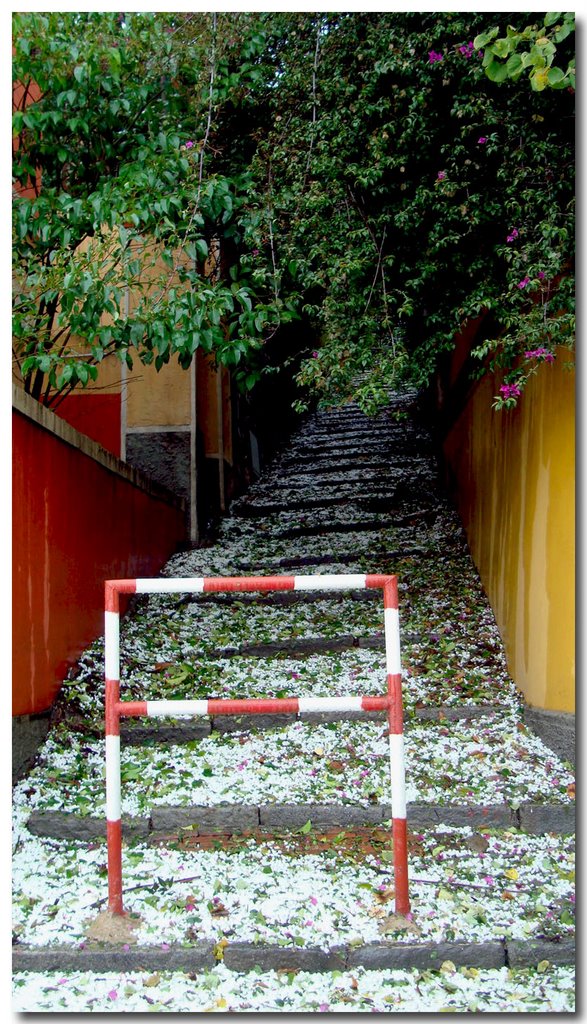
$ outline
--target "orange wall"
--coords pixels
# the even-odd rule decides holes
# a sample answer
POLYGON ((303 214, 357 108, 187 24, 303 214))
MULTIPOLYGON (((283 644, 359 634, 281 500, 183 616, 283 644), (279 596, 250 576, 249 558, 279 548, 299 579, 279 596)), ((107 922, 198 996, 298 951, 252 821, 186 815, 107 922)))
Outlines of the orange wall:
POLYGON ((15 388, 13 418, 13 715, 40 712, 50 707, 68 670, 88 643, 103 633, 104 579, 156 575, 167 558, 186 540, 185 514, 179 504, 164 499, 162 491, 150 486, 141 478, 15 388))
POLYGON ((497 394, 502 380, 489 373, 471 392, 465 405, 446 438, 444 448, 455 485, 455 499, 464 524, 472 554, 493 609, 505 646, 509 672, 531 706, 556 711, 573 712, 575 707, 575 455, 574 370, 568 366, 572 355, 560 347, 554 365, 544 364, 530 381, 515 410, 496 412, 491 407, 493 396, 497 394))

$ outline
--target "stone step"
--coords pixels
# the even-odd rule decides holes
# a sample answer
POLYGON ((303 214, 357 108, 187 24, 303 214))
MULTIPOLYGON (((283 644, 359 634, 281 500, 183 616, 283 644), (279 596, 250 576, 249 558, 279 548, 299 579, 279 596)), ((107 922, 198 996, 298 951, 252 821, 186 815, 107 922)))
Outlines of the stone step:
MULTIPOLYGON (((391 820, 392 813, 391 804, 382 803, 367 806, 312 804, 227 805, 154 806, 149 817, 122 817, 123 836, 128 839, 155 840, 162 836, 175 835, 184 829, 207 834, 212 830, 234 833, 261 829, 265 837, 272 832, 300 828, 311 822, 313 828, 329 827, 350 828, 367 825, 380 825, 391 820)), ((409 831, 446 826, 452 827, 517 828, 529 834, 573 834, 575 830, 575 804, 537 804, 527 802, 515 810, 505 803, 485 806, 473 805, 411 803, 407 805, 407 821, 409 831)), ((106 819, 47 810, 32 812, 26 825, 32 834, 64 841, 93 839, 106 837, 106 819)))
MULTIPOLYGON (((359 554, 355 551, 321 555, 285 557, 276 560, 272 559, 263 559, 263 568, 268 572, 278 571, 282 569, 329 565, 335 563, 352 564, 365 557, 366 553, 362 550, 359 554)), ((400 550, 391 550, 385 549, 385 558, 396 558, 400 560, 406 558, 424 558, 437 556, 438 549, 407 548, 400 550)), ((237 562, 237 569, 248 572, 259 568, 259 562, 237 562)))
POLYGON ((377 512, 390 514, 394 512, 403 513, 404 517, 408 514, 402 506, 411 501, 419 505, 423 501, 434 502, 435 493, 427 489, 418 490, 414 487, 413 494, 403 487, 401 493, 374 495, 365 494, 364 488, 357 485, 348 494, 324 495, 319 497, 293 498, 269 501, 241 499, 231 505, 231 514, 238 518, 259 518, 281 512, 308 511, 324 508, 332 508, 352 504, 365 511, 373 513, 377 512))
MULTIPOLYGON (((235 732, 265 731, 285 727, 297 721, 310 721, 315 724, 346 721, 380 721, 384 723, 386 719, 386 711, 363 712, 359 711, 332 711, 328 712, 306 712, 283 714, 228 715, 208 716, 169 723, 155 719, 132 719, 122 722, 120 729, 121 740, 124 744, 138 746, 152 742, 171 744, 188 743, 214 733, 225 734, 235 732)), ((491 717, 506 713, 499 705, 480 704, 455 706, 433 705, 405 711, 404 729, 408 732, 414 723, 426 721, 433 722, 457 721, 491 717)), ((74 731, 82 732, 89 738, 102 738, 104 734, 103 726, 98 726, 78 716, 72 716, 65 720, 74 731)))
POLYGON ((136 971, 161 972, 181 971, 191 973, 216 967, 220 959, 229 970, 244 972, 257 968, 263 971, 305 971, 314 972, 343 971, 361 966, 369 970, 400 969, 438 970, 443 962, 450 961, 456 965, 487 969, 535 967, 543 961, 556 965, 572 965, 575 960, 575 937, 563 937, 557 941, 540 939, 470 942, 372 942, 360 945, 334 945, 328 950, 318 947, 281 946, 273 944, 229 941, 220 948, 213 940, 200 940, 189 946, 129 945, 126 940, 117 944, 88 941, 82 947, 59 945, 44 947, 17 945, 13 947, 12 964, 14 972, 73 972, 82 971, 127 973, 136 971))

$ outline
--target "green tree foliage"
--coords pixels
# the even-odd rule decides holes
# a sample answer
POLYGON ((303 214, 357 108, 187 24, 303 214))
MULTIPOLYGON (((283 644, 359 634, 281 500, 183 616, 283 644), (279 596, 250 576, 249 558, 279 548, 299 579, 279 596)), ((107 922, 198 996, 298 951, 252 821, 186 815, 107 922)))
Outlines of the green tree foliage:
MULTIPOLYGON (((272 124, 258 147, 254 163, 257 180, 278 218, 277 250, 282 264, 294 264, 308 315, 320 339, 301 366, 299 382, 329 402, 354 395, 369 409, 382 402, 384 385, 402 378, 426 384, 464 321, 484 313, 484 344, 477 353, 484 362, 512 368, 522 353, 568 342, 572 335, 573 173, 574 116, 572 91, 530 92, 524 83, 489 81, 473 41, 486 26, 486 14, 340 14, 267 16, 266 26, 277 86, 272 94, 272 124)), ((506 14, 506 23, 525 27, 528 14, 506 14)))
POLYGON ((554 63, 558 45, 574 32, 575 18, 573 13, 550 12, 545 15, 542 23, 527 25, 523 32, 508 24, 506 36, 499 36, 499 28, 495 27, 478 35, 474 41, 475 48, 483 51, 483 66, 488 77, 493 81, 499 82, 508 79, 516 81, 527 72, 532 88, 538 92, 548 88, 561 89, 567 87, 575 88, 575 57, 567 58, 566 69, 554 63))
MULTIPOLYGON (((237 263, 224 273, 205 265, 213 238, 237 245, 246 230, 249 177, 246 163, 232 160, 228 172, 223 166, 215 127, 223 109, 251 91, 257 72, 253 63, 265 40, 235 15, 232 22, 215 15, 136 15, 55 13, 15 15, 13 77, 26 91, 12 122, 15 139, 14 180, 21 189, 34 182, 39 167, 42 181, 33 198, 14 197, 14 355, 28 391, 48 404, 55 404, 68 389, 96 378, 101 359, 113 352, 132 366, 131 351, 160 368, 174 353, 187 368, 197 348, 214 353, 223 364, 236 367, 261 346, 265 330, 289 319, 293 313, 266 283, 266 274, 243 276, 237 263), (42 96, 35 102, 28 102, 35 86, 42 96)), ((240 374, 251 385, 257 375, 249 364, 240 374)))
POLYGON ((131 345, 159 366, 175 351, 186 366, 199 345, 238 371, 245 386, 285 359, 279 343, 286 320, 300 316, 301 358, 291 364, 301 390, 299 407, 317 399, 330 404, 353 396, 369 411, 385 401, 385 387, 400 380, 428 383, 464 321, 483 316, 480 367, 504 366, 508 390, 496 404, 514 404, 530 373, 561 344, 573 344, 574 90, 553 71, 572 61, 570 16, 502 14, 506 35, 487 27, 487 15, 474 13, 267 13, 255 14, 128 15, 125 24, 111 14, 16 15, 14 78, 39 83, 43 99, 16 114, 16 181, 23 185, 42 167, 42 188, 38 198, 15 201, 16 354, 32 393, 53 395, 65 386, 88 380, 106 351, 128 358, 131 345), (221 274, 206 278, 202 267, 213 238, 220 238, 225 261, 221 274), (154 252, 147 239, 164 249, 158 288, 145 288, 147 264, 154 252), (141 298, 128 316, 124 305, 128 287, 141 298), (506 74, 488 71, 505 59, 506 74), (544 66, 548 88, 539 87, 544 66), (487 52, 475 48, 486 37, 487 52))

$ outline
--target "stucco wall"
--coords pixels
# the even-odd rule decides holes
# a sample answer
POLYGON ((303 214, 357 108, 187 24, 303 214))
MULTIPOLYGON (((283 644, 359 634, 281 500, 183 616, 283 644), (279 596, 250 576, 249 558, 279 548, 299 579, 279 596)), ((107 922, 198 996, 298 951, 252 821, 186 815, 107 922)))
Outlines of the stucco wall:
POLYGON ((475 387, 444 441, 444 450, 455 486, 455 497, 474 557, 504 640, 510 673, 530 706, 573 713, 575 706, 575 572, 575 498, 574 471, 575 453, 574 370, 568 368, 569 353, 561 348, 553 365, 544 364, 528 386, 515 410, 496 412, 490 408, 501 381, 489 375, 475 387))

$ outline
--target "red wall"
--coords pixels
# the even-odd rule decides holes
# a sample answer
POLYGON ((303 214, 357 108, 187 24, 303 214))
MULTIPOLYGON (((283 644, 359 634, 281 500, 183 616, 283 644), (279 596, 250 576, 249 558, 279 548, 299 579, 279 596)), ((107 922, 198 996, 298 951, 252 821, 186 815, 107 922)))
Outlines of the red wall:
POLYGON ((82 394, 72 393, 63 400, 55 411, 57 415, 79 431, 92 439, 117 457, 121 455, 121 393, 111 395, 87 393, 82 394))
MULTIPOLYGON (((143 489, 51 432, 20 411, 13 410, 13 715, 40 712, 50 707, 68 670, 89 643, 103 633, 104 579, 156 575, 167 559, 186 538, 184 510, 143 489)), ((83 448, 93 445, 81 438, 83 448)), ((55 419, 43 411, 46 421, 55 419)))

